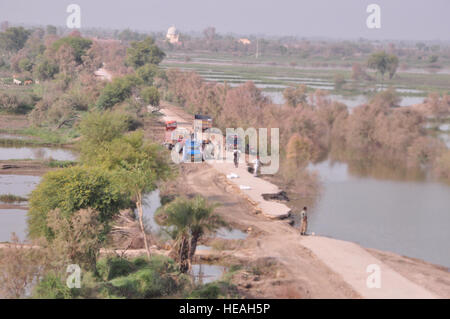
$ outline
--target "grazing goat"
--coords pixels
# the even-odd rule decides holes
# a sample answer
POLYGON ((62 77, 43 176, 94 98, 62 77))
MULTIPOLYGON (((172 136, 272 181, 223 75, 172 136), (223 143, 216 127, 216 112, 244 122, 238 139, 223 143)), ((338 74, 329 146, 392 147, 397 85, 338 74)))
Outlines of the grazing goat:
POLYGON ((21 85, 22 83, 23 82, 19 80, 14 78, 13 81, 13 83, 17 85, 21 85))
POLYGON ((24 85, 30 85, 34 82, 31 80, 26 80, 24 83, 24 85))

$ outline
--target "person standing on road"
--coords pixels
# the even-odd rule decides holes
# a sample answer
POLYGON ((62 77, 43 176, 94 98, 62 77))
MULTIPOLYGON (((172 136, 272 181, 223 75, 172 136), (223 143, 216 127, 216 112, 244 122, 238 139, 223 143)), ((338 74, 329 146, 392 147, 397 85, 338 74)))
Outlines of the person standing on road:
POLYGON ((303 235, 301 236, 306 235, 307 227, 307 207, 305 206, 301 212, 300 214, 301 220, 301 229, 300 234, 303 235))
POLYGON ((259 164, 259 160, 257 157, 254 161, 253 159, 254 168, 254 172, 253 173, 256 178, 258 175, 258 171, 260 163, 259 164))
POLYGON ((234 164, 236 168, 238 168, 239 162, 239 153, 240 151, 236 149, 235 149, 233 153, 234 160, 234 164))

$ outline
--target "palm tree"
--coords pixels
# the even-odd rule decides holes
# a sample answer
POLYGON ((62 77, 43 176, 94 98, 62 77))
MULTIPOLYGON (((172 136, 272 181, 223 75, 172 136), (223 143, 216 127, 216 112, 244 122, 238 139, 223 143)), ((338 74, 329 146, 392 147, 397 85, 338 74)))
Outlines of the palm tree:
POLYGON ((220 227, 227 226, 222 218, 213 212, 218 205, 208 203, 207 200, 200 196, 197 196, 191 200, 184 197, 180 197, 167 205, 163 212, 165 214, 164 223, 175 242, 172 249, 173 253, 180 265, 180 271, 186 273, 189 269, 196 250, 197 244, 202 235, 208 232, 213 232, 220 227))

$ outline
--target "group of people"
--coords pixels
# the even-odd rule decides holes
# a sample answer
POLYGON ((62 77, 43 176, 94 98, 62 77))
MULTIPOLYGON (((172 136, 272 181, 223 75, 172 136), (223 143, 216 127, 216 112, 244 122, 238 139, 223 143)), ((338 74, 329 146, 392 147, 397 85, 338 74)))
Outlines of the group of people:
MULTIPOLYGON (((253 165, 253 174, 255 177, 258 176, 258 171, 260 166, 260 162, 258 158, 256 158, 252 161, 253 165)), ((238 149, 234 149, 233 154, 233 161, 236 168, 238 168, 239 164, 240 151, 238 149)))

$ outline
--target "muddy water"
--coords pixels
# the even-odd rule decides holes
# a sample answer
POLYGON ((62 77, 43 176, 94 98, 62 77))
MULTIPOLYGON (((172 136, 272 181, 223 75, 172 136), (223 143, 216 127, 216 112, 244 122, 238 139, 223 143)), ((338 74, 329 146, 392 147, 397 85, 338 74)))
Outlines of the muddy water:
POLYGON ((17 209, 0 209, 0 242, 5 242, 11 240, 11 235, 14 231, 21 241, 26 240, 26 227, 27 229, 26 220, 26 211, 17 209))
POLYGON ((226 271, 226 267, 217 265, 201 264, 193 264, 191 270, 191 272, 194 278, 195 283, 201 284, 206 284, 220 279, 225 271, 226 271))
POLYGON ((35 176, 13 175, 0 175, 0 194, 12 194, 24 197, 27 197, 40 181, 41 177, 35 176))
MULTIPOLYGON (((144 196, 143 215, 146 227, 151 233, 158 235, 162 235, 162 228, 155 220, 155 214, 158 208, 161 207, 160 193, 159 190, 156 190, 144 196)), ((137 217, 137 211, 136 214, 137 217)))
MULTIPOLYGON (((332 94, 328 97, 333 101, 337 101, 342 103, 346 105, 350 110, 356 107, 368 102, 368 97, 363 95, 348 96, 334 95, 332 94)), ((423 103, 425 97, 403 96, 400 101, 399 106, 408 106, 423 103)), ((263 95, 271 97, 273 103, 278 104, 284 104, 285 102, 282 91, 263 91, 263 95)))
MULTIPOLYGON (((76 160, 76 154, 69 150, 53 148, 41 147, 0 147, 0 160, 23 159, 45 159, 52 158, 56 160, 76 160)), ((11 238, 11 233, 14 232, 19 236, 20 240, 26 240, 26 211, 18 209, 0 209, 0 241, 9 241, 11 238)), ((23 197, 27 197, 40 181, 41 177, 35 176, 13 175, 0 175, 0 194, 11 194, 23 197)))
POLYGON ((318 172, 323 183, 322 195, 317 204, 309 214, 309 221, 308 232, 344 240, 356 242, 364 246, 394 252, 406 256, 419 258, 433 263, 450 267, 450 186, 444 184, 414 180, 399 180, 397 176, 393 177, 394 181, 384 172, 377 178, 359 175, 354 170, 350 171, 347 164, 337 162, 333 164, 328 160, 310 167, 318 172))
POLYGON ((40 159, 69 160, 74 161, 77 157, 75 153, 69 150, 55 148, 41 147, 0 147, 0 160, 23 159, 40 159))

